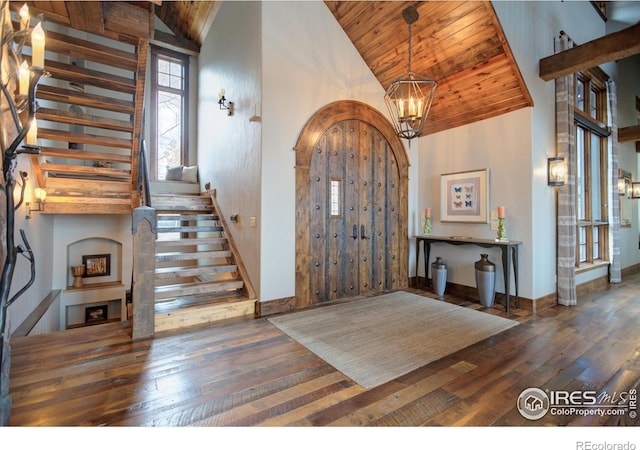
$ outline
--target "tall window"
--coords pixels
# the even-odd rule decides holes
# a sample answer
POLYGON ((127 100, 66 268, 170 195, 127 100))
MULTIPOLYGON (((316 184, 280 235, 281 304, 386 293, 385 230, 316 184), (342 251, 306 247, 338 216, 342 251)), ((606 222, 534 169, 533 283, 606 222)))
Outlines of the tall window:
POLYGON ((610 133, 604 124, 607 115, 606 91, 605 87, 606 75, 598 69, 576 75, 575 109, 574 114, 577 157, 576 196, 577 232, 576 267, 586 268, 609 260, 608 237, 608 138, 610 133))
POLYGON ((187 144, 188 126, 187 116, 188 106, 188 56, 156 47, 151 47, 151 119, 150 166, 151 178, 155 180, 164 180, 167 172, 167 168, 183 165, 188 165, 188 148, 187 144))

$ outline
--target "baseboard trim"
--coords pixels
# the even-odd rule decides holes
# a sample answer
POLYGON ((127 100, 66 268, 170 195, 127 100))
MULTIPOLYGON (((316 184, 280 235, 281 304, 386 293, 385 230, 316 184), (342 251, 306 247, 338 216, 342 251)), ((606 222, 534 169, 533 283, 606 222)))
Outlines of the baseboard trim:
POLYGON ((256 302, 256 316, 261 317, 291 311, 296 309, 295 304, 295 297, 287 297, 285 298, 276 299, 265 301, 260 301, 256 302))

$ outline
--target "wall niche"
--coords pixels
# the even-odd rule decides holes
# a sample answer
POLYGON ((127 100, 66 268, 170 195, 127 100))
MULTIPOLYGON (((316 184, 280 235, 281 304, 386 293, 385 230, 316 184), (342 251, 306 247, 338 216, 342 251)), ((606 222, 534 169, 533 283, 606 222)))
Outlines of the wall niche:
POLYGON ((92 237, 73 242, 67 246, 67 264, 68 268, 67 275, 67 286, 72 287, 74 283, 74 277, 72 273, 71 267, 78 266, 85 264, 85 272, 82 278, 82 284, 87 285, 120 282, 122 282, 122 243, 111 239, 99 237, 92 237))
POLYGON ((70 243, 67 247, 67 287, 63 292, 60 304, 60 330, 82 326, 95 325, 111 321, 126 320, 126 297, 125 288, 122 281, 123 249, 122 243, 112 239, 100 237, 90 237, 70 243), (81 265, 83 270, 77 270, 81 265))

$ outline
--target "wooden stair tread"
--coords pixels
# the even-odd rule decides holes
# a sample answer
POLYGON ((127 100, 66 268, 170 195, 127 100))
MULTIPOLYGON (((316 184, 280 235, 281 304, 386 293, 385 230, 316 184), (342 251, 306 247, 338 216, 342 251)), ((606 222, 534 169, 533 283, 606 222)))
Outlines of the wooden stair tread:
POLYGON ((129 132, 133 132, 133 125, 130 121, 126 121, 100 116, 69 111, 65 111, 48 108, 38 108, 38 119, 67 124, 78 125, 89 127, 100 128, 118 131, 129 132))
POLYGON ((60 164, 42 163, 41 166, 43 171, 71 174, 81 174, 86 175, 87 178, 91 178, 97 176, 103 176, 113 178, 122 178, 130 180, 131 175, 131 171, 127 169, 123 169, 100 167, 86 166, 80 165, 60 164))
POLYGON ((134 102, 121 99, 112 98, 107 96, 92 94, 64 88, 42 84, 38 86, 37 94, 37 98, 40 99, 61 102, 86 107, 106 110, 129 114, 134 114, 134 102))
POLYGON ((168 312, 172 310, 179 310, 191 307, 231 304, 239 302, 254 301, 256 300, 249 299, 240 292, 236 291, 228 291, 226 292, 215 293, 200 295, 196 295, 181 297, 177 297, 173 298, 169 301, 160 301, 155 303, 155 308, 156 312, 168 312))
POLYGON ((212 205, 192 205, 188 206, 180 205, 155 205, 152 200, 152 205, 158 212, 181 211, 189 210, 192 211, 208 212, 212 212, 214 209, 212 205))
POLYGON ((161 299, 165 299, 175 297, 181 297, 193 294, 202 294, 227 291, 243 288, 244 283, 240 280, 222 280, 224 281, 200 282, 187 283, 159 286, 155 287, 155 296, 156 300, 161 299))
POLYGON ((185 260, 202 259, 225 258, 231 257, 231 252, 227 250, 212 250, 214 251, 186 252, 178 252, 156 253, 156 261, 174 261, 185 260))
POLYGON ((208 237, 206 238, 189 238, 170 240, 156 240, 156 248, 160 247, 181 246, 206 245, 221 245, 227 243, 227 237, 208 237))
MULTIPOLYGON (((132 94, 136 94, 136 84, 134 79, 111 74, 105 72, 78 67, 71 64, 67 64, 52 60, 46 58, 45 65, 47 70, 53 78, 83 85, 88 85, 110 90, 132 94)), ((29 63, 31 63, 30 58, 27 57, 29 63)))
POLYGON ((192 214, 163 214, 161 213, 156 215, 158 221, 164 220, 169 221, 219 221, 219 216, 212 214, 198 214, 197 212, 192 214))
POLYGON ((104 193, 110 193, 117 192, 130 197, 131 194, 130 181, 115 180, 111 181, 103 180, 91 180, 69 179, 47 178, 46 185, 47 194, 58 193, 64 196, 72 196, 76 193, 80 193, 91 192, 101 196, 104 193))
POLYGON ((48 139, 58 141, 71 142, 81 144, 88 144, 109 147, 131 149, 132 145, 131 139, 126 139, 92 134, 72 132, 61 130, 38 128, 38 137, 41 139, 48 139))
POLYGON ((64 34, 57 33, 47 29, 47 51, 72 55, 76 58, 80 58, 134 72, 137 67, 137 55, 114 47, 100 44, 64 34))
POLYGON ((168 267, 156 268, 155 273, 156 279, 162 279, 162 280, 207 274, 234 272, 237 270, 237 266, 230 264, 216 264, 212 265, 181 266, 173 267, 168 267))
POLYGON ((130 206, 130 197, 119 196, 109 197, 102 196, 98 197, 82 196, 67 197, 57 196, 51 195, 53 196, 47 196, 46 201, 46 208, 56 203, 75 203, 77 204, 84 203, 88 204, 98 202, 105 205, 122 205, 126 204, 130 206))
POLYGON ((162 226, 164 227, 158 226, 156 230, 160 233, 181 232, 218 232, 223 231, 223 227, 219 226, 162 226))
POLYGON ((79 203, 71 202, 49 203, 49 197, 47 197, 46 206, 42 214, 74 214, 117 215, 130 215, 132 209, 130 200, 126 203, 115 204, 103 202, 101 198, 95 198, 89 199, 90 201, 79 203))
POLYGON ((89 151, 85 150, 63 148, 51 147, 40 147, 42 156, 47 156, 61 158, 85 160, 96 161, 115 162, 123 164, 131 164, 131 154, 121 154, 89 151))

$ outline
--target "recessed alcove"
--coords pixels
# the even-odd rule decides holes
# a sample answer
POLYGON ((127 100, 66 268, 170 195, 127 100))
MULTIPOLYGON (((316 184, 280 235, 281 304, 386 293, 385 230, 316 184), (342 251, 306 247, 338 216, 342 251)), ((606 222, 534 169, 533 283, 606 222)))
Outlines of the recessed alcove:
POLYGON ((67 286, 72 287, 74 282, 74 278, 71 272, 71 267, 82 265, 84 260, 97 261, 108 260, 108 273, 102 275, 100 271, 86 272, 82 279, 83 285, 101 284, 105 283, 122 282, 122 243, 112 239, 100 237, 91 237, 70 243, 67 247, 67 286))
POLYGON ((123 251, 122 243, 109 238, 99 237, 88 237, 68 244, 66 257, 67 267, 67 287, 63 293, 60 305, 60 330, 118 320, 126 320, 126 295, 124 285, 122 281, 123 251), (85 265, 83 276, 77 280, 72 273, 71 267, 85 265), (101 320, 95 320, 95 311, 101 311, 101 320))

